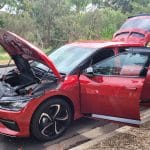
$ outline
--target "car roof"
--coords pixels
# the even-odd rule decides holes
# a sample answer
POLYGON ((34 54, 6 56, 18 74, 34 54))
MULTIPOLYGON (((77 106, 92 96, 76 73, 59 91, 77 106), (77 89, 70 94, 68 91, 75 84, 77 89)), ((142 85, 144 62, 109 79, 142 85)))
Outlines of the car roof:
POLYGON ((127 17, 130 18, 138 17, 145 16, 150 16, 150 13, 143 13, 139 14, 127 17))
POLYGON ((126 21, 130 20, 141 19, 150 19, 150 14, 145 15, 147 14, 145 14, 141 15, 143 14, 139 15, 141 14, 133 16, 128 17, 126 21))
POLYGON ((133 47, 144 46, 139 43, 129 43, 123 42, 109 41, 78 41, 80 42, 76 42, 68 44, 66 45, 75 46, 90 48, 97 49, 103 48, 118 47, 133 47))

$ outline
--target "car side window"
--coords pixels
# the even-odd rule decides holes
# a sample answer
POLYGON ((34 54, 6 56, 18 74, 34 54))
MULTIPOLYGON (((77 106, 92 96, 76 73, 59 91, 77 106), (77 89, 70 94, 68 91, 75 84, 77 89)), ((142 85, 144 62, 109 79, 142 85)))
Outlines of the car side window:
POLYGON ((140 76, 143 69, 148 59, 148 56, 143 54, 137 53, 130 53, 124 52, 126 53, 121 53, 118 55, 114 57, 109 58, 103 61, 98 63, 93 66, 94 72, 94 74, 99 75, 109 75, 126 76, 140 76))
POLYGON ((98 51, 96 51, 98 52, 94 54, 90 59, 86 61, 87 62, 83 64, 80 68, 84 73, 85 69, 92 65, 93 67, 93 65, 106 59, 115 55, 113 48, 108 48, 106 49, 101 49, 98 51))
POLYGON ((111 57, 115 55, 113 49, 105 49, 101 50, 97 53, 95 55, 92 59, 92 65, 96 64, 96 63, 105 59, 111 57))

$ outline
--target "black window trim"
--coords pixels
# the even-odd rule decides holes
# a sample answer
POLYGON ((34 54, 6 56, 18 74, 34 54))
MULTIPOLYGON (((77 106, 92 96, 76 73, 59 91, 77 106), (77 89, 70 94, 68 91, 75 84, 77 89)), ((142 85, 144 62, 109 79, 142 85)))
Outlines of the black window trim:
MULTIPOLYGON (((81 62, 79 66, 78 66, 73 70, 69 73, 69 75, 73 75, 77 73, 79 69, 81 69, 80 72, 81 72, 87 68, 88 67, 83 68, 82 66, 89 63, 90 61, 90 64, 92 60, 95 55, 100 52, 104 49, 113 49, 114 55, 115 57, 114 47, 102 47, 104 48, 99 48, 94 51, 90 56, 87 57, 89 58, 87 58, 81 62)), ((117 46, 117 48, 118 48, 118 47, 117 46)), ((109 56, 109 58, 110 58, 110 57, 109 56)))
MULTIPOLYGON (((107 75, 94 73, 94 76, 102 76, 106 77, 104 76, 109 77, 113 77, 128 78, 145 78, 147 74, 147 71, 146 74, 143 76, 140 72, 140 74, 136 76, 132 76, 118 75, 107 75)), ((109 59, 115 57, 116 57, 121 54, 126 53, 130 53, 128 52, 133 53, 144 53, 142 52, 143 51, 139 52, 133 50, 129 50, 129 52, 125 51, 126 52, 118 53, 118 54, 111 57, 104 59, 106 60, 104 60, 100 62, 107 61, 107 59, 109 59)), ((147 69, 150 64, 150 54, 149 52, 148 59, 145 63, 141 71, 142 73, 144 69, 147 69)))

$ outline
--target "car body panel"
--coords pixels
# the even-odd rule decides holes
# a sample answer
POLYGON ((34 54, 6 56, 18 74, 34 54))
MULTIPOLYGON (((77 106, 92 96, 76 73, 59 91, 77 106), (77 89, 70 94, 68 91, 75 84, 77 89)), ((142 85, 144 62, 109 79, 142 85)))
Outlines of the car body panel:
POLYGON ((149 57, 150 53, 148 48, 142 48, 132 48, 128 50, 129 51, 124 53, 113 57, 111 57, 103 61, 98 63, 100 65, 94 65, 98 72, 89 75, 86 72, 81 75, 79 79, 80 80, 81 102, 81 112, 85 114, 92 114, 93 117, 100 118, 128 123, 129 124, 140 125, 140 103, 143 103, 143 100, 150 100, 150 97, 148 93, 150 76, 150 71, 149 66, 147 69, 147 65, 149 65, 149 57), (141 62, 137 60, 137 56, 141 56, 142 61, 141 62), (104 64, 104 73, 100 71, 104 64), (141 74, 142 71, 147 72, 145 78, 145 73, 141 74), (130 62, 129 61, 131 58, 131 66, 129 66, 130 62), (128 53, 130 57, 126 57, 128 53), (134 55, 137 54, 141 53, 141 55, 134 55), (121 56, 125 56, 122 59, 121 56), (112 59, 114 61, 108 61, 112 59), (141 64, 143 60, 143 65, 141 64), (128 58, 126 62, 126 58, 128 58), (113 64, 111 68, 112 62, 113 64))
POLYGON ((19 132, 14 131, 7 128, 4 125, 0 124, 0 133, 7 134, 5 135, 17 136, 26 137, 30 135, 30 125, 32 117, 34 113, 41 104, 47 100, 50 100, 50 98, 55 97, 59 97, 68 99, 72 104, 74 108, 74 118, 75 120, 83 116, 83 114, 81 114, 80 106, 79 93, 79 87, 78 76, 76 75, 71 75, 73 76, 69 76, 64 79, 64 82, 60 81, 57 84, 56 88, 54 89, 50 89, 44 92, 42 96, 36 98, 31 100, 25 108, 18 112, 9 111, 0 109, 0 118, 2 118, 6 120, 12 120, 16 122, 17 122, 18 125, 20 130, 19 132))
POLYGON ((91 48, 95 48, 99 49, 104 48, 110 48, 125 47, 129 47, 133 46, 134 47, 142 46, 144 45, 140 43, 132 42, 128 43, 123 41, 81 41, 83 42, 78 42, 70 43, 69 45, 84 47, 91 48))
POLYGON ((130 23, 131 22, 135 20, 140 21, 141 24, 146 22, 143 20, 145 19, 149 20, 150 23, 150 16, 145 14, 146 15, 142 14, 144 15, 140 14, 142 15, 132 16, 134 17, 129 17, 121 27, 116 33, 114 33, 113 37, 113 41, 122 41, 127 42, 129 43, 134 41, 135 43, 139 43, 143 44, 143 46, 147 45, 150 40, 150 31, 148 29, 144 28, 146 26, 141 27, 137 27, 139 26, 135 24, 134 28, 133 26, 132 28, 127 26, 128 27, 123 28, 124 25, 128 23, 129 25, 130 23))
POLYGON ((115 33, 113 39, 113 41, 121 41, 130 43, 131 41, 131 44, 134 40, 135 43, 140 43, 144 46, 149 42, 150 38, 149 32, 148 31, 144 31, 140 29, 123 29, 125 30, 120 30, 115 33))
POLYGON ((143 88, 141 94, 141 102, 144 102, 149 103, 150 101, 150 96, 149 92, 150 86, 150 67, 149 65, 147 75, 144 82, 143 88))
POLYGON ((144 80, 143 78, 131 78, 117 77, 97 76, 90 78, 87 77, 83 75, 80 77, 81 95, 81 112, 84 113, 100 114, 103 115, 129 119, 140 120, 139 101, 142 88, 144 80))

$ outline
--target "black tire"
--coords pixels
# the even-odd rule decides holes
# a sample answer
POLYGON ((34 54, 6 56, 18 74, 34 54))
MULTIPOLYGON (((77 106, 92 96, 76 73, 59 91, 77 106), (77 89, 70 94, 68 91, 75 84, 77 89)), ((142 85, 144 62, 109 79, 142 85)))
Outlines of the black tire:
POLYGON ((31 134, 37 139, 41 141, 46 141, 53 140, 59 137, 64 134, 64 133, 68 128, 72 120, 72 112, 70 107, 68 103, 64 100, 60 98, 53 98, 49 100, 42 104, 41 105, 34 114, 31 121, 31 134))

